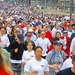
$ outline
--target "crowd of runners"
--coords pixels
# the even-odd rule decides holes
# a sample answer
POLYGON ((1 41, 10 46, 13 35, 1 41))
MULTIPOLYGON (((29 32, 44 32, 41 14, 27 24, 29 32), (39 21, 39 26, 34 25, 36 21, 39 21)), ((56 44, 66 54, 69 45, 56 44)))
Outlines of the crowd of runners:
POLYGON ((75 17, 73 17, 70 21, 70 17, 67 15, 62 14, 62 15, 55 13, 57 14, 50 14, 44 13, 40 11, 35 10, 32 6, 25 6, 25 4, 21 4, 13 3, 15 4, 10 3, 2 2, 0 4, 0 51, 1 49, 0 54, 0 74, 3 75, 21 75, 21 70, 23 67, 24 74, 27 75, 75 75, 75 39, 75 17), (73 74, 70 73, 72 72, 69 72, 70 69, 72 69, 73 74), (66 70, 64 69, 68 68, 68 71, 62 71, 62 70, 66 70), (69 73, 67 74, 65 74, 65 72, 69 73), (70 68, 71 67, 73 68, 70 68))

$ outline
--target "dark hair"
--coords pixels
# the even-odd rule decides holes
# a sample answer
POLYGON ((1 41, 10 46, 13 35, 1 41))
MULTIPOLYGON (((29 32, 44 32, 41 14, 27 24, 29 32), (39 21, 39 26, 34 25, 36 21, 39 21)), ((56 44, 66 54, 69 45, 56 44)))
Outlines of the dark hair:
POLYGON ((73 55, 71 57, 74 62, 75 60, 75 54, 71 54, 73 55))
POLYGON ((33 46, 33 42, 31 41, 30 40, 27 44, 27 47, 29 43, 32 43, 32 47, 33 46))
POLYGON ((42 51, 42 47, 38 46, 37 45, 34 49, 35 52, 39 47, 42 51))
POLYGON ((59 32, 56 32, 55 36, 59 33, 61 36, 61 33, 59 32))
POLYGON ((6 27, 1 27, 2 30, 3 28, 6 32, 6 27))
POLYGON ((53 39, 53 43, 55 41, 59 41, 59 38, 58 37, 54 37, 53 39))
POLYGON ((73 23, 72 26, 75 26, 75 23, 73 23))
POLYGON ((38 31, 39 35, 41 32, 40 28, 38 31))

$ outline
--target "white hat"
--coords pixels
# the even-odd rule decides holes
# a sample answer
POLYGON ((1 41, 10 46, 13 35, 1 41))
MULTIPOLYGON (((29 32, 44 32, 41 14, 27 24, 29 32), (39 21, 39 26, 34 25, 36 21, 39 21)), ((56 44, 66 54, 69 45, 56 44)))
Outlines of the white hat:
POLYGON ((29 32, 33 32, 35 31, 31 28, 27 31, 29 32))
POLYGON ((69 20, 71 18, 69 16, 65 16, 64 19, 69 20))
POLYGON ((69 31, 64 31, 64 33, 67 33, 69 31))

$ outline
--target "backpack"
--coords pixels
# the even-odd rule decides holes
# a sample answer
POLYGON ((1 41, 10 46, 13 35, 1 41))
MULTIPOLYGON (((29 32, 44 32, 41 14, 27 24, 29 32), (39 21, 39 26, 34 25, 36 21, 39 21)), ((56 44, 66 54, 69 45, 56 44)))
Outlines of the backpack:
MULTIPOLYGON (((54 50, 52 50, 52 62, 54 62, 55 54, 56 56, 56 51, 54 50)), ((60 50, 60 54, 64 60, 64 54, 62 50, 60 50)))

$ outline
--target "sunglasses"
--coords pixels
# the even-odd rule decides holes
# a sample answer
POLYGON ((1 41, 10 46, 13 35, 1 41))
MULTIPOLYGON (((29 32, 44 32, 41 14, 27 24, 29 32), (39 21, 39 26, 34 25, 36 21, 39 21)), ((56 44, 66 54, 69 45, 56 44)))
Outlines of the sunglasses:
POLYGON ((46 34, 42 34, 40 35, 44 35, 46 34))

